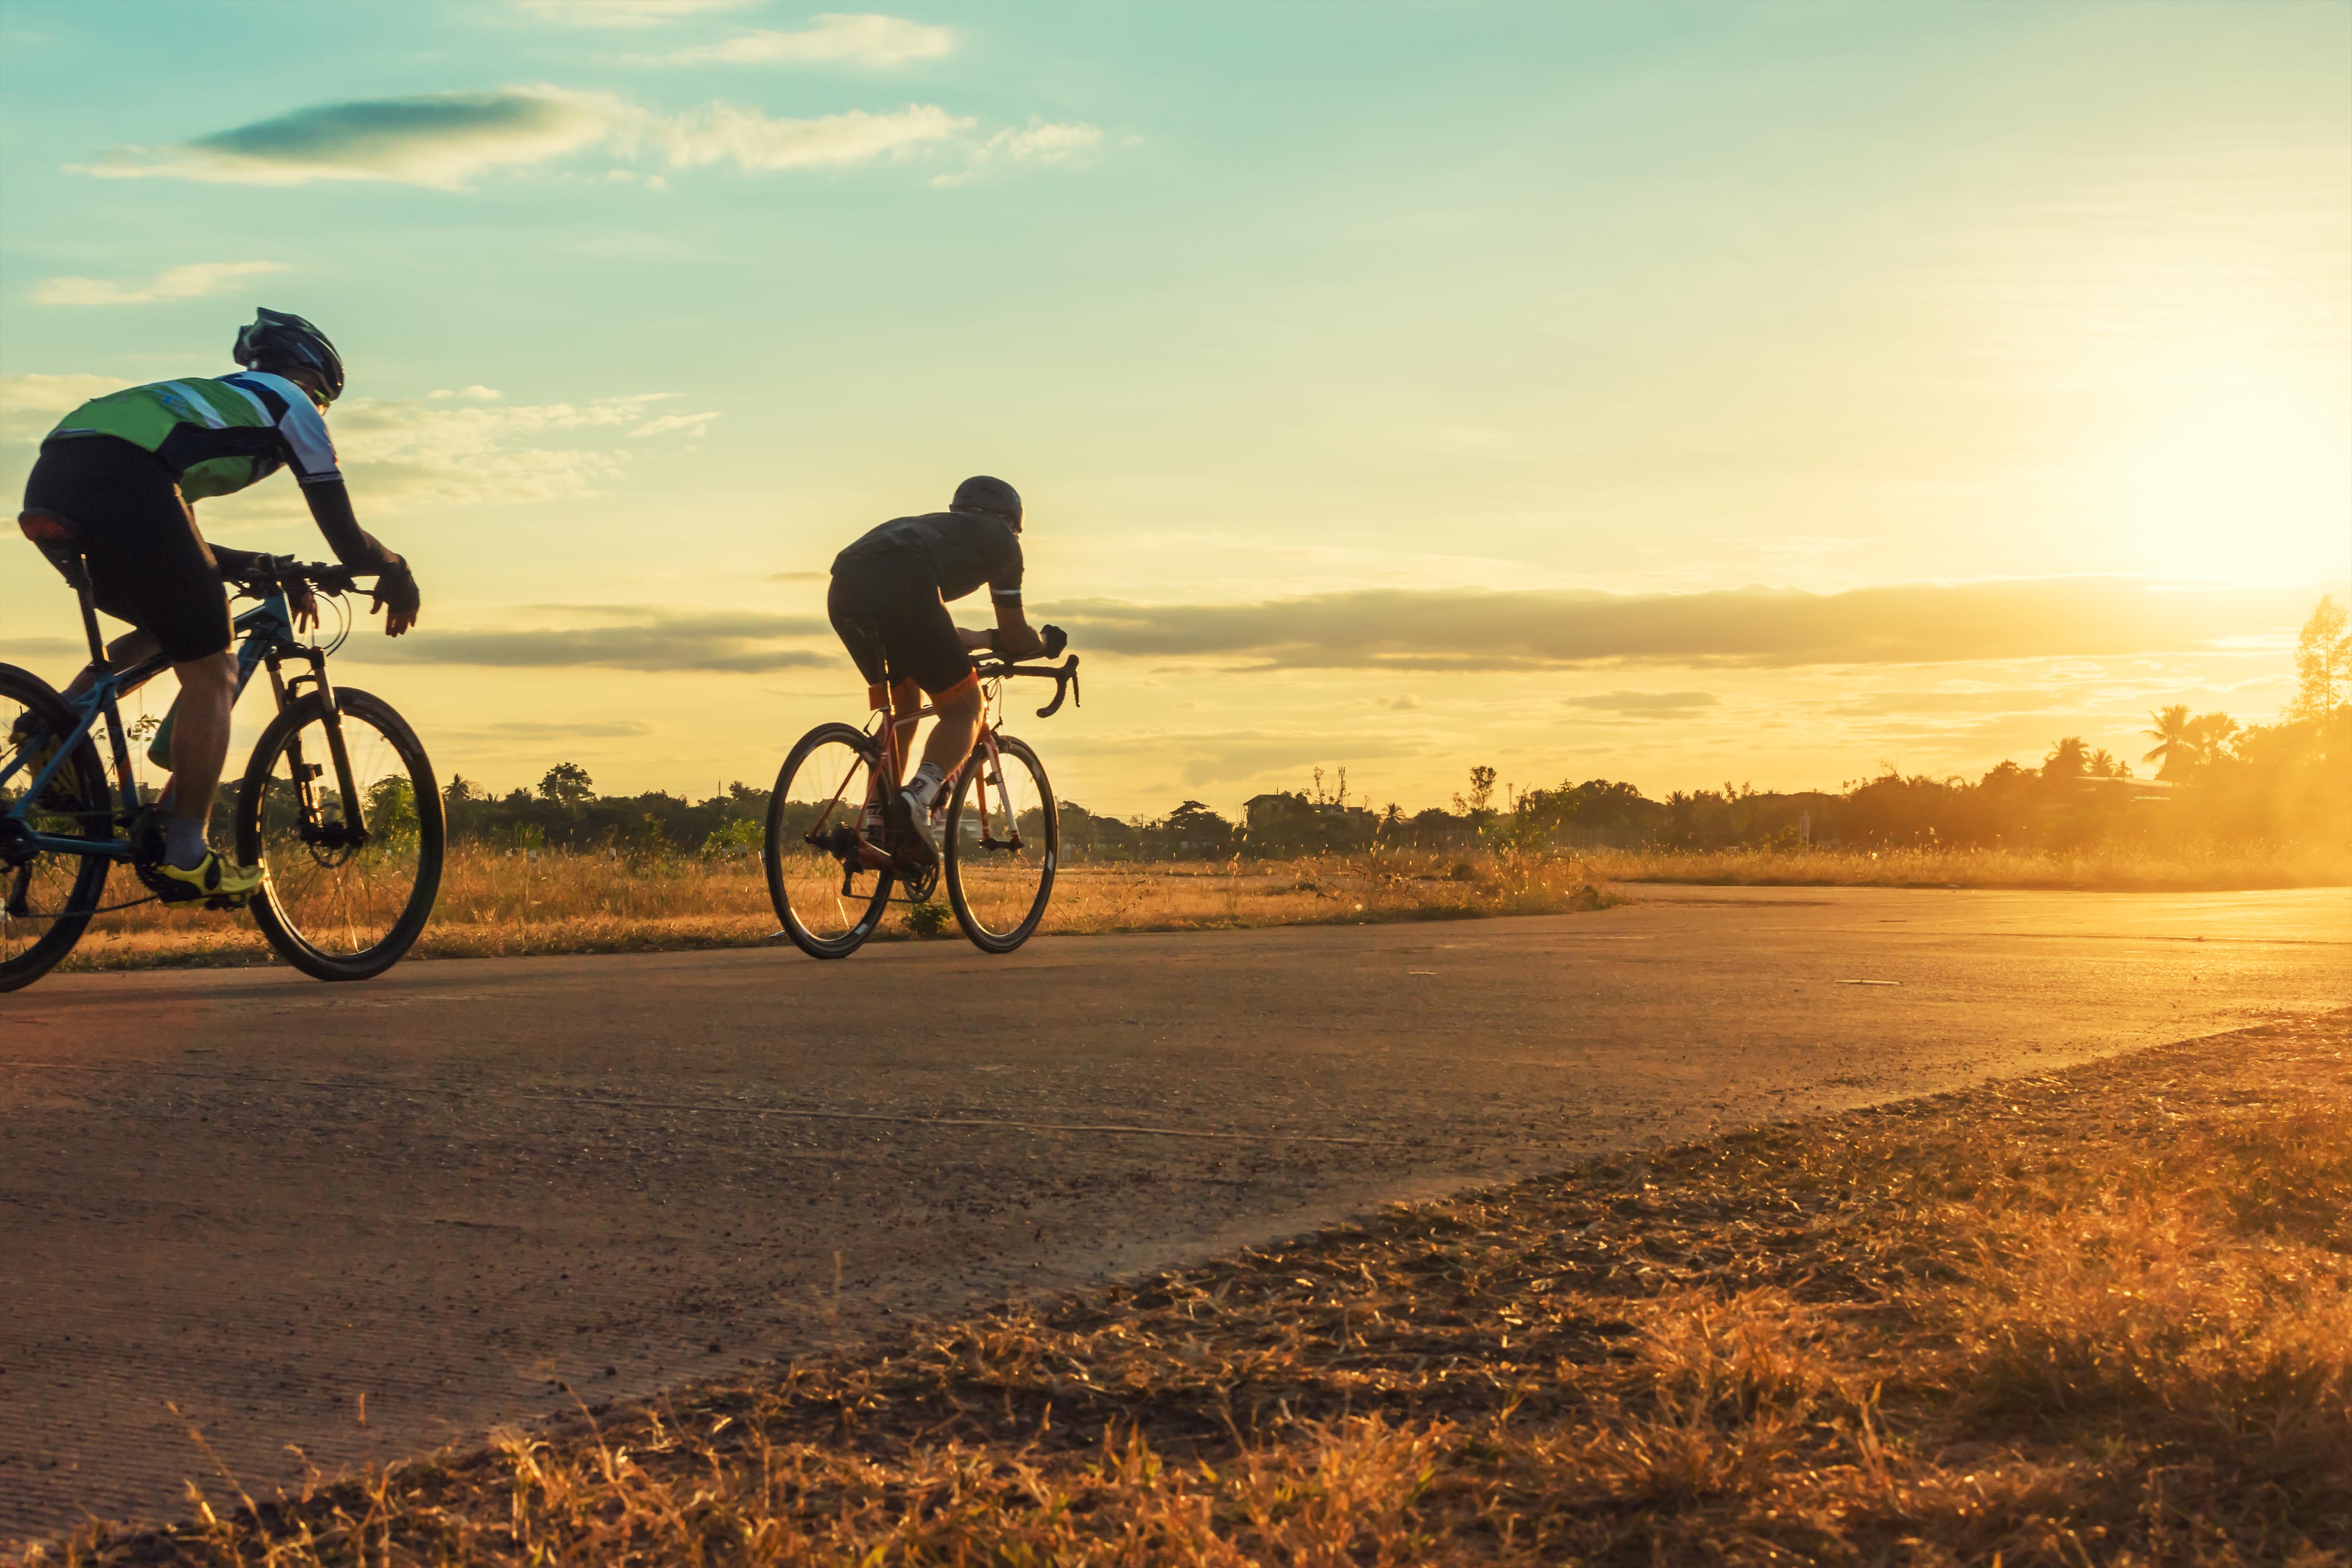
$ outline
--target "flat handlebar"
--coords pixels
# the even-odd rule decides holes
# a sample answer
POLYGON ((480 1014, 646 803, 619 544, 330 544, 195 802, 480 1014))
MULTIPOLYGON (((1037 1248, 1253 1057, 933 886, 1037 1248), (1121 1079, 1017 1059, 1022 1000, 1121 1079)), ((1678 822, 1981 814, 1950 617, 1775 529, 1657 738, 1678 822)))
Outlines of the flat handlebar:
POLYGON ((320 563, 303 563, 288 556, 262 556, 242 570, 224 573, 225 579, 248 590, 308 584, 331 594, 355 592, 358 587, 352 569, 320 563))

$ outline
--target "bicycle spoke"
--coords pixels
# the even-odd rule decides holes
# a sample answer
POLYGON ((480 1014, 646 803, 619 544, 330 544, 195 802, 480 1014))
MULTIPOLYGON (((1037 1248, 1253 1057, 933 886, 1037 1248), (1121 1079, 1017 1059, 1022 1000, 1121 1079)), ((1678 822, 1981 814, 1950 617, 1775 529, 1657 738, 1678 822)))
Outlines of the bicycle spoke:
POLYGON ((948 876, 950 896, 973 941, 990 951, 1011 951, 1034 931, 1050 896, 1058 840, 1051 792, 1041 765, 1024 742, 1004 739, 994 760, 980 757, 959 782, 955 806, 950 813, 948 876))
POLYGON ((29 852, 24 835, 107 841, 112 837, 107 794, 92 752, 70 753, 35 794, 32 786, 54 755, 55 735, 68 732, 66 715, 37 680, 19 689, 14 671, 0 688, 0 992, 30 983, 65 956, 100 906, 108 868, 104 858, 53 850, 29 852))
POLYGON ((843 957, 872 933, 891 884, 887 873, 867 868, 859 851, 873 768, 864 736, 845 725, 824 726, 796 745, 780 774, 768 821, 765 861, 777 912, 792 940, 817 957, 843 957))
POLYGON ((420 876, 422 846, 415 789, 395 740, 360 715, 346 710, 341 721, 365 842, 353 844, 352 816, 337 779, 323 721, 314 719, 291 731, 271 759, 260 811, 260 851, 277 912, 289 932, 320 954, 344 959, 370 952, 389 938, 407 908, 420 876))

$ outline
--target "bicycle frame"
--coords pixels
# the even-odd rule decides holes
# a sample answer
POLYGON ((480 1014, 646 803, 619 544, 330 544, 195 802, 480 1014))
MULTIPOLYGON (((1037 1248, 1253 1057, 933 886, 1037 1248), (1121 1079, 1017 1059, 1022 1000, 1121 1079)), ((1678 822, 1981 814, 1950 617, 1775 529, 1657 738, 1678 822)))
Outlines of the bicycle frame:
MULTIPOLYGON (((905 745, 900 734, 911 731, 922 719, 937 715, 937 708, 919 705, 912 713, 898 715, 887 707, 881 710, 879 765, 871 770, 864 806, 867 818, 856 837, 860 868, 870 870, 896 869, 891 858, 864 831, 879 814, 885 789, 896 788, 904 772, 905 745)), ((1004 795, 994 725, 987 721, 985 708, 980 737, 967 759, 940 786, 943 799, 951 794, 963 769, 985 755, 987 766, 978 778, 975 805, 979 806, 983 843, 992 845, 984 799, 990 778, 994 778, 1001 803, 1004 795)), ((812 845, 820 844, 829 834, 824 826, 842 801, 839 792, 805 837, 812 845)), ((1018 822, 1013 825, 1012 847, 1019 847, 1018 822)))
MULTIPOLYGON (((992 690, 983 703, 978 738, 965 760, 940 783, 940 799, 950 799, 964 771, 982 763, 975 778, 973 805, 977 811, 982 847, 994 847, 997 841, 992 837, 992 818, 985 803, 992 780, 1012 826, 1008 848, 1021 847, 1018 821, 1013 816, 1003 780, 1001 757, 995 737, 1003 720, 990 717, 996 705, 997 693, 992 690)), ((937 708, 919 706, 912 715, 896 718, 884 710, 887 721, 883 727, 883 761, 889 778, 894 782, 903 777, 905 752, 898 733, 911 731, 922 718, 936 715, 937 708)), ((877 769, 868 800, 877 799, 884 773, 877 769)))
MULTIPOLYGON (((103 721, 123 805, 111 826, 125 833, 147 805, 132 767, 119 700, 171 667, 169 658, 160 654, 119 671, 109 668, 86 583, 78 583, 93 664, 101 671, 92 689, 74 704, 75 723, 67 735, 55 737, 55 754, 28 783, 19 801, 5 816, 16 829, 13 837, 37 852, 66 853, 129 861, 135 851, 128 837, 118 836, 106 840, 59 837, 35 832, 26 819, 41 790, 103 721)), ((273 584, 256 605, 235 617, 232 629, 239 637, 235 699, 241 696, 257 668, 268 669, 277 707, 315 693, 327 707, 329 747, 343 807, 344 826, 321 831, 331 847, 355 847, 366 840, 362 809, 340 724, 332 721, 335 710, 324 650, 295 642, 292 616, 282 586, 273 584), (291 659, 308 667, 289 676, 283 667, 291 659)), ((289 754, 299 784, 305 823, 318 822, 316 783, 326 770, 302 761, 297 737, 289 754)), ((24 769, 22 752, 0 765, 0 786, 24 769)))
MULTIPOLYGON (((941 798, 951 798, 966 769, 977 768, 975 798, 982 847, 1015 852, 1024 847, 1016 812, 1006 789, 997 737, 1003 719, 992 716, 1000 709, 1006 679, 1015 677, 1051 679, 1056 686, 1052 700, 1036 713, 1048 717, 1078 695, 1078 658, 1074 654, 1058 665, 1038 666, 998 659, 974 660, 973 668, 987 690, 979 734, 970 753, 941 784, 941 798), (1007 837, 997 838, 986 801, 992 787, 1007 824, 1007 837)), ((888 694, 898 684, 886 664, 878 720, 869 720, 867 734, 877 736, 879 752, 866 788, 863 819, 854 827, 845 822, 833 826, 849 783, 845 778, 803 836, 803 843, 839 858, 846 879, 859 870, 898 871, 898 863, 877 841, 886 789, 898 789, 908 747, 903 740, 923 718, 936 716, 937 707, 918 705, 911 713, 897 713, 888 705, 888 694)))

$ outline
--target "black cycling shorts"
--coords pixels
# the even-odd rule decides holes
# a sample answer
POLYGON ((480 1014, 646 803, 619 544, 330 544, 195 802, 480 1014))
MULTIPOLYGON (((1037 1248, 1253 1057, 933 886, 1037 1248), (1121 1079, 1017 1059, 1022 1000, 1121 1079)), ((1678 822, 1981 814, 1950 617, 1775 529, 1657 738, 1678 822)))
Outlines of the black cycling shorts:
MULTIPOLYGON (((220 569, 168 467, 153 454, 115 437, 92 436, 56 440, 44 445, 26 484, 24 510, 50 512, 66 520, 78 532, 99 609, 155 636, 165 655, 176 664, 219 654, 230 646, 232 629, 220 569)), ((67 563, 52 552, 51 561, 64 574, 67 563)))
POLYGON ((911 680, 934 699, 973 679, 973 668, 927 563, 913 556, 877 555, 836 563, 828 595, 829 619, 870 687, 883 683, 885 660, 898 682, 911 680))

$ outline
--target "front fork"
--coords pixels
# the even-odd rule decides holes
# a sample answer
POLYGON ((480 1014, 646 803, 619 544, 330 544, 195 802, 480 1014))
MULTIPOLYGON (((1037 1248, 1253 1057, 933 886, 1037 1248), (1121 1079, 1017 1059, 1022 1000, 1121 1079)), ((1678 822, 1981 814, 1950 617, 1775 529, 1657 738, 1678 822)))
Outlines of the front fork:
MULTIPOLYGON (((1019 828, 1003 780, 1001 754, 992 728, 982 727, 981 741, 963 766, 975 771, 972 804, 978 817, 981 848, 1003 848, 1017 851, 1023 847, 1019 828), (995 819, 987 806, 992 786, 999 807, 1003 811, 1008 837, 1001 841, 994 837, 995 819)), ((945 787, 954 786, 952 778, 945 787)))
POLYGON ((279 711, 301 699, 316 696, 322 709, 322 724, 342 810, 340 828, 326 828, 317 784, 326 769, 306 759, 299 728, 288 738, 286 752, 289 773, 298 791, 303 839, 316 847, 336 849, 357 848, 367 842, 362 796, 352 765, 339 709, 321 650, 305 647, 290 655, 276 649, 265 658, 279 711), (289 678, 281 668, 289 657, 300 658, 309 667, 289 678))
MULTIPOLYGON (((352 767, 333 689, 327 675, 325 654, 318 648, 260 647, 249 640, 239 651, 238 672, 231 705, 240 698, 258 668, 266 668, 271 685, 276 710, 282 712, 293 702, 315 695, 321 704, 331 762, 343 809, 341 827, 326 829, 317 784, 327 769, 305 758, 300 730, 289 738, 287 752, 289 772, 298 792, 304 841, 331 848, 359 847, 366 839, 362 804, 352 767), (305 666, 289 677, 284 667, 291 659, 305 666)), ((150 747, 149 757, 160 766, 170 769, 170 742, 177 703, 167 712, 150 747)), ((159 805, 169 801, 168 787, 159 805)))

